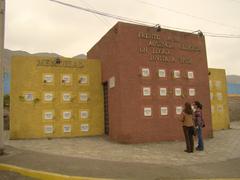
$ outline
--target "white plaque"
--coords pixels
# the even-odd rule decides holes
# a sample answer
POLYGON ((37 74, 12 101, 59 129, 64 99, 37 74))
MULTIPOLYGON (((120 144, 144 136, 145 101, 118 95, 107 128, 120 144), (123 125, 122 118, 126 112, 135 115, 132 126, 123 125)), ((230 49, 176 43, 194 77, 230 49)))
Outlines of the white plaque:
POLYGON ((53 75, 51 74, 45 74, 43 78, 43 82, 46 83, 53 83, 53 75))
POLYGON ((47 120, 52 120, 53 118, 53 112, 51 111, 45 111, 44 114, 44 119, 47 120))
POLYGON ((167 88, 160 88, 160 96, 166 96, 167 94, 167 88))
POLYGON ((148 117, 152 116, 152 108, 150 107, 145 107, 144 110, 144 116, 148 117))
POLYGON ((62 83, 66 84, 70 84, 71 82, 71 75, 63 75, 62 78, 62 83))
POLYGON ((151 94, 151 88, 149 87, 143 87, 143 96, 150 96, 151 94))
POLYGON ((44 128, 44 133, 47 134, 52 134, 53 132, 53 126, 51 125, 45 125, 44 128))
POLYGON ((215 86, 217 89, 221 89, 221 83, 222 85, 221 80, 220 82, 219 80, 215 82, 215 86))
POLYGON ((165 69, 159 69, 158 72, 158 76, 161 77, 166 77, 166 73, 165 69))
POLYGON ((80 100, 81 102, 85 102, 88 101, 88 93, 81 93, 83 92, 79 93, 80 100))
POLYGON ((89 117, 89 113, 88 110, 81 110, 80 113, 80 118, 83 119, 87 119, 89 117))
POLYGON ((210 99, 213 100, 214 95, 213 94, 211 91, 210 95, 210 99))
POLYGON ((164 116, 168 115, 168 108, 166 107, 161 107, 160 110, 162 112, 160 112, 162 116, 164 116))
POLYGON ((182 114, 182 110, 183 110, 182 106, 176 106, 176 113, 177 115, 181 115, 182 114))
POLYGON ((88 84, 88 76, 86 75, 80 75, 79 79, 79 83, 82 84, 88 84))
POLYGON ((223 97, 222 93, 218 92, 217 95, 217 99, 220 101, 222 101, 223 97))
POLYGON ((71 93, 63 93, 63 96, 62 97, 64 102, 70 102, 71 100, 71 93))
POLYGON ((223 105, 217 105, 217 111, 219 112, 223 112, 223 105))
POLYGON ((174 70, 173 72, 174 78, 180 78, 180 71, 178 70, 174 70))
POLYGON ((215 108, 214 105, 211 105, 211 112, 214 113, 215 112, 215 108))
POLYGON ((149 68, 142 68, 142 76, 145 77, 149 77, 150 76, 150 72, 149 68))
POLYGON ((189 91, 189 96, 195 96, 196 94, 195 89, 194 88, 190 88, 189 91))
POLYGON ((66 133, 70 133, 71 131, 71 125, 63 125, 63 132, 66 133))
POLYGON ((211 90, 212 88, 212 80, 209 80, 209 86, 211 90))
POLYGON ((45 93, 44 94, 44 101, 49 101, 47 102, 52 101, 53 101, 53 93, 49 92, 45 93))
POLYGON ((71 119, 72 115, 71 111, 63 111, 63 119, 67 120, 71 119))
POLYGON ((25 93, 24 96, 25 101, 33 101, 34 99, 33 93, 29 92, 30 93, 25 93))
POLYGON ((175 96, 181 96, 182 94, 181 88, 175 88, 175 96))
POLYGON ((188 71, 188 75, 187 73, 188 77, 188 79, 194 79, 194 75, 193 71, 188 71))
POLYGON ((111 88, 115 87, 115 77, 111 77, 109 80, 109 88, 111 88))
POLYGON ((82 132, 88 132, 89 130, 89 124, 81 124, 80 128, 82 132))

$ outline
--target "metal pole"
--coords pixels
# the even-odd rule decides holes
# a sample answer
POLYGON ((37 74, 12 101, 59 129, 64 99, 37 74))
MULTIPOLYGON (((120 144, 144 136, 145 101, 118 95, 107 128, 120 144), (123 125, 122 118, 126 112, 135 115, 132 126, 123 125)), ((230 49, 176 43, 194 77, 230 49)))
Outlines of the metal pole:
POLYGON ((4 30, 5 12, 5 0, 0 0, 1 5, 0 14, 0 155, 3 155, 4 151, 4 142, 3 144, 4 136, 4 125, 3 120, 4 122, 3 115, 4 115, 3 112, 4 112, 3 109, 3 59, 4 41, 4 30))

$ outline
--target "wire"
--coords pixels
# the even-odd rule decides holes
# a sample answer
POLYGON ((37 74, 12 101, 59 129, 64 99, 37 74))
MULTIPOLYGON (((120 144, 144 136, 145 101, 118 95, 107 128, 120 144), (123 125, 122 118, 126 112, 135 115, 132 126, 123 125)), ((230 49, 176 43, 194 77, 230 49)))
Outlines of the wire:
MULTIPOLYGON (((192 18, 198 19, 212 23, 226 27, 226 26, 231 28, 238 29, 239 31, 240 27, 236 26, 234 26, 223 23, 215 21, 202 17, 200 17, 193 15, 183 12, 175 10, 161 6, 160 6, 156 4, 151 3, 140 0, 136 0, 137 2, 147 5, 151 6, 155 8, 157 8, 164 9, 164 10, 178 14, 184 15, 192 18)), ((239 2, 238 0, 237 2, 239 2)))
MULTIPOLYGON (((99 11, 93 9, 87 8, 82 7, 67 3, 56 0, 48 0, 51 1, 55 3, 60 4, 62 4, 61 5, 73 8, 80 10, 86 11, 87 12, 96 14, 110 18, 116 19, 119 20, 126 22, 142 25, 147 26, 145 25, 152 26, 156 26, 156 23, 153 23, 139 20, 127 18, 127 17, 120 16, 107 13, 99 11)), ((240 35, 228 34, 220 34, 208 32, 201 32, 206 36, 213 37, 230 38, 240 38, 240 35)), ((174 27, 163 25, 160 26, 162 27, 174 30, 179 30, 191 33, 197 32, 196 31, 188 29, 174 27)))
MULTIPOLYGON (((107 26, 109 25, 109 22, 106 20, 102 18, 100 17, 102 16, 97 16, 95 13, 94 16, 107 26)), ((90 4, 83 0, 79 0, 86 4, 89 8, 93 8, 92 7, 90 4)))

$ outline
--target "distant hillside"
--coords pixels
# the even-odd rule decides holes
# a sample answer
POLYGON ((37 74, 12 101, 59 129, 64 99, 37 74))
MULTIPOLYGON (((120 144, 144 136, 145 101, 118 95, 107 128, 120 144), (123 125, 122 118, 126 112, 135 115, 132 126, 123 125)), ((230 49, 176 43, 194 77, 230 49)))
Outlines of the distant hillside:
MULTIPOLYGON (((48 53, 44 52, 32 54, 29 53, 24 51, 13 51, 8 49, 4 49, 3 58, 3 64, 4 72, 8 73, 10 72, 10 68, 11 60, 12 56, 18 55, 23 56, 31 55, 40 56, 57 57, 62 57, 61 55, 54 53, 48 53)), ((78 55, 73 57, 73 58, 86 59, 86 55, 82 54, 78 55)))
POLYGON ((226 79, 227 77, 227 82, 233 84, 240 84, 240 76, 238 75, 227 75, 226 79))

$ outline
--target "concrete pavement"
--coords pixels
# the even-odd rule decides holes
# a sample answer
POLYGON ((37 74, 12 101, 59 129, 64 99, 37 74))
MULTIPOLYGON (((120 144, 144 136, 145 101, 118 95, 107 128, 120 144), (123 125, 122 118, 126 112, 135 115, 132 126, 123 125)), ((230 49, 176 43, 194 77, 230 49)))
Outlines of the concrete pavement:
POLYGON ((185 178, 189 179, 196 178, 240 178, 240 122, 233 122, 231 125, 232 129, 217 131, 214 132, 214 138, 205 140, 205 152, 195 152, 191 154, 183 152, 185 146, 184 142, 166 142, 147 144, 136 144, 132 145, 120 144, 108 141, 105 137, 93 137, 65 139, 53 139, 49 140, 45 139, 37 140, 6 140, 5 143, 7 146, 6 152, 9 154, 0 158, 0 162, 4 163, 37 170, 58 173, 66 175, 116 179, 180 179, 185 178))

